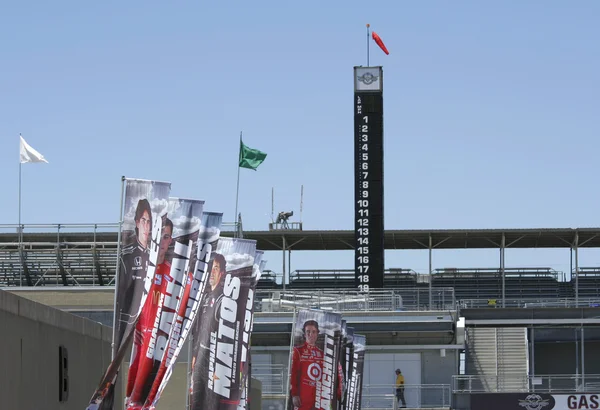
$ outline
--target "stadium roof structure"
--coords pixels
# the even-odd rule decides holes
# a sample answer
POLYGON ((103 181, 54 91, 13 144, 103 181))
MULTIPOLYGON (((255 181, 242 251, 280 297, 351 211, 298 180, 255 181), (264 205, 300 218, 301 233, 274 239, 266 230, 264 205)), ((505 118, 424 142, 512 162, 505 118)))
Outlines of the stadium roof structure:
MULTIPOLYGON (((507 248, 541 248, 600 247, 600 228, 562 228, 554 229, 472 229, 440 230, 386 230, 384 234, 384 249, 413 250, 440 249, 497 249, 502 247, 507 248)), ((280 250, 284 249, 284 240, 286 250, 349 250, 354 249, 354 230, 307 231, 276 230, 274 231, 244 231, 244 238, 257 240, 257 248, 265 251, 280 250)))
MULTIPOLYGON (((475 229, 421 230, 385 230, 385 249, 411 250, 444 249, 487 249, 510 248, 600 248, 600 228, 547 228, 543 229, 475 229)), ((284 250, 301 251, 349 250, 354 249, 354 230, 314 230, 308 231, 283 229, 267 231, 247 231, 243 233, 244 238, 256 240, 258 249, 269 251, 284 250)), ((117 232, 69 232, 61 231, 59 235, 55 232, 24 232, 23 242, 40 248, 46 246, 51 247, 58 242, 64 244, 83 245, 87 242, 109 247, 117 245, 117 232)), ((17 248, 19 241, 18 233, 0 233, 0 248, 17 248)), ((231 231, 221 231, 222 236, 230 237, 235 233, 231 231)))

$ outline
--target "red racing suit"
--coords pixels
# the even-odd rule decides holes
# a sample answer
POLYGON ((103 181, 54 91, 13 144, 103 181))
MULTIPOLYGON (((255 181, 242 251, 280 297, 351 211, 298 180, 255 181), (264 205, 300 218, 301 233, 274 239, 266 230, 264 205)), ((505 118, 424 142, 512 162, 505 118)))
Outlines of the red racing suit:
POLYGON ((171 263, 165 262, 156 266, 155 275, 152 284, 143 308, 136 326, 134 345, 134 356, 130 366, 126 394, 129 398, 127 405, 127 409, 131 409, 135 408, 135 403, 143 404, 146 395, 152 384, 152 368, 154 363, 153 359, 146 357, 146 352, 149 347, 159 307, 159 302, 161 295, 165 295, 168 282, 169 284, 171 263))
MULTIPOLYGON (((315 405, 316 398, 317 382, 321 381, 323 364, 323 351, 316 346, 305 343, 302 345, 294 348, 292 360, 291 383, 291 397, 300 396, 301 405, 298 408, 294 407, 295 410, 313 410, 318 409, 315 405)), ((338 363, 338 369, 337 373, 338 379, 337 399, 341 400, 343 385, 343 380, 342 367, 338 363)))

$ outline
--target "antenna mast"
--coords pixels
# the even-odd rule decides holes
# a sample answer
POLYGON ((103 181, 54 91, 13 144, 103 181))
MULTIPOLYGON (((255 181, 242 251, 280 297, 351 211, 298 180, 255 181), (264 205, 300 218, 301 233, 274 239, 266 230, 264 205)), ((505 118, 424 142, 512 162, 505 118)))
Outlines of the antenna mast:
POLYGON ((301 190, 300 207, 300 223, 302 223, 302 219, 303 201, 303 185, 301 185, 301 190))

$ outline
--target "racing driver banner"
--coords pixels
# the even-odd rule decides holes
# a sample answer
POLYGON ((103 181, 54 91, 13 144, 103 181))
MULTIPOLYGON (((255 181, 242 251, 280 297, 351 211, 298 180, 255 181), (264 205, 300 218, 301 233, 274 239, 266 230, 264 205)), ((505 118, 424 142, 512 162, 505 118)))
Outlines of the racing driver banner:
POLYGON ((168 198, 171 188, 171 183, 123 178, 124 192, 120 237, 116 283, 113 340, 113 360, 102 377, 98 388, 93 394, 87 409, 92 410, 100 409, 105 410, 112 409, 114 401, 114 387, 120 366, 132 337, 136 323, 151 287, 159 251, 162 215, 167 211, 168 198))
MULTIPOLYGON (((250 402, 250 397, 249 393, 251 378, 251 346, 249 340, 248 344, 248 348, 246 352, 246 357, 242 357, 242 370, 245 377, 242 382, 242 391, 239 403, 236 410, 245 410, 249 409, 250 402)), ((252 333, 253 325, 254 303, 254 296, 257 284, 260 278, 266 262, 262 259, 264 255, 264 251, 256 250, 253 269, 253 274, 254 280, 251 286, 251 291, 248 296, 248 303, 252 308, 252 319, 250 325, 250 336, 252 333)))
POLYGON ((250 328, 252 321, 253 308, 249 300, 253 301, 254 263, 256 248, 256 241, 236 238, 220 238, 208 267, 209 275, 201 298, 200 309, 193 332, 192 376, 190 389, 192 410, 236 410, 240 400, 244 378, 242 362, 242 357, 246 357, 250 339, 250 328))
POLYGON ((288 408, 296 410, 325 410, 336 409, 341 396, 343 381, 338 361, 339 357, 338 351, 341 334, 342 315, 338 313, 304 309, 298 311, 292 332, 293 342, 290 364, 288 408))
POLYGON ((187 274, 193 267, 198 236, 201 225, 204 201, 174 198, 169 198, 167 211, 161 222, 161 231, 157 264, 149 295, 145 302, 135 329, 126 393, 126 409, 140 409, 147 397, 155 379, 166 348, 168 336, 174 322, 187 279, 187 274))
POLYGON ((360 410, 361 406, 362 393, 365 347, 366 343, 366 339, 365 335, 355 334, 353 336, 353 360, 351 372, 351 377, 349 381, 348 394, 348 402, 346 406, 346 410, 360 410))
POLYGON ((222 213, 204 213, 203 222, 197 243, 197 247, 193 249, 191 266, 188 272, 188 278, 184 288, 176 319, 169 334, 167 350, 164 355, 149 395, 145 402, 144 409, 154 409, 171 376, 177 358, 190 332, 200 307, 200 298, 207 283, 208 273, 208 264, 213 251, 213 247, 218 241, 220 234, 220 227, 222 219, 222 213))
POLYGON ((348 405, 349 401, 350 389, 350 384, 352 379, 353 357, 354 347, 353 349, 354 328, 347 326, 346 329, 346 338, 344 346, 345 362, 345 380, 347 380, 346 387, 344 404, 342 407, 344 410, 349 409, 348 405))

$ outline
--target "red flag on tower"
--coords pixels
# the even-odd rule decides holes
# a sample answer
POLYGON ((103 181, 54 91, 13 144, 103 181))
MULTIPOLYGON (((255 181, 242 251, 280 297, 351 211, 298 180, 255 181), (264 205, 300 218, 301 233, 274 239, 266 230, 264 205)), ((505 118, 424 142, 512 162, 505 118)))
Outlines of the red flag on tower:
POLYGON ((372 38, 383 51, 386 55, 389 55, 389 51, 387 49, 385 45, 377 33, 373 31, 372 34, 372 38))

